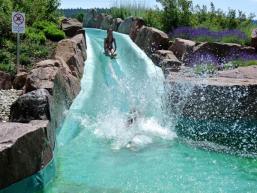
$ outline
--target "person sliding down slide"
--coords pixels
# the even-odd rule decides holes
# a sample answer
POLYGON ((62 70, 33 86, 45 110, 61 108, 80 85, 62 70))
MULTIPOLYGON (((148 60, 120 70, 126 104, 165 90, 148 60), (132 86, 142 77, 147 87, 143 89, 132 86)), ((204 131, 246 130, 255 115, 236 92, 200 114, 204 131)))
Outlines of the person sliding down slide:
POLYGON ((116 41, 114 37, 113 36, 113 31, 112 29, 108 29, 107 32, 107 38, 105 38, 104 43, 104 50, 106 55, 112 57, 110 58, 115 58, 117 54, 116 55, 116 50, 117 46, 116 45, 116 41))

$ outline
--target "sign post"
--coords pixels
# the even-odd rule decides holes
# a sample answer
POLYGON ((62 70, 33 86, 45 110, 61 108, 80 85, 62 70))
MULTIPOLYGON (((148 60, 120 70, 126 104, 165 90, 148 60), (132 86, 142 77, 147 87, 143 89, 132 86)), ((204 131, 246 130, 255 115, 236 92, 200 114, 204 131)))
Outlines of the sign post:
POLYGON ((13 12, 12 15, 12 32, 17 34, 17 73, 20 65, 20 35, 21 33, 25 33, 25 14, 23 13, 17 12, 13 12))

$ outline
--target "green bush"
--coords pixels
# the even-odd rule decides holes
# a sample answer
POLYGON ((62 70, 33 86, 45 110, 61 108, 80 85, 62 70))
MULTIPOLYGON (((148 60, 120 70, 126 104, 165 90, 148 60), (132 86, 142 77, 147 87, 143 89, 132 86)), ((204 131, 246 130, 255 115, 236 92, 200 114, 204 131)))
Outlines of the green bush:
POLYGON ((25 33, 27 38, 33 42, 43 44, 45 44, 46 40, 46 36, 45 36, 44 32, 43 32, 31 27, 29 27, 26 29, 26 33, 25 33))
POLYGON ((27 66, 31 65, 31 61, 29 56, 27 54, 23 53, 22 55, 21 53, 20 60, 20 64, 26 66, 27 66))
POLYGON ((59 29, 55 26, 48 26, 44 31, 45 35, 47 38, 48 39, 54 41, 59 41, 65 38, 65 33, 59 29))
POLYGON ((0 71, 2 71, 12 74, 10 75, 14 75, 16 72, 15 65, 11 63, 4 64, 0 63, 0 71))
POLYGON ((41 30, 43 31, 46 38, 53 41, 59 41, 65 38, 65 33, 57 27, 57 25, 51 22, 45 21, 38 21, 33 24, 33 27, 39 30, 41 30))
POLYGON ((84 13, 80 13, 75 16, 77 20, 83 23, 85 17, 84 13))

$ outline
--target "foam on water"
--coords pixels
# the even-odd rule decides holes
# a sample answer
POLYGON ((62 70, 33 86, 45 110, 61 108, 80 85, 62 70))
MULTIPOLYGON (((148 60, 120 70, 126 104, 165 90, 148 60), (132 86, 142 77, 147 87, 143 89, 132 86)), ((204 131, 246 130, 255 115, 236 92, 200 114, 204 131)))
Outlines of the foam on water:
POLYGON ((100 114, 95 121, 88 118, 83 118, 81 121, 82 126, 86 129, 86 128, 90 128, 91 132, 97 137, 106 140, 110 141, 112 149, 118 150, 122 148, 127 148, 133 150, 137 150, 142 148, 148 145, 156 142, 161 139, 168 140, 172 140, 177 137, 174 131, 173 133, 170 129, 163 126, 153 117, 148 118, 144 117, 139 114, 136 120, 132 123, 128 123, 128 118, 131 114, 123 114, 115 108, 112 112, 105 114, 100 114))

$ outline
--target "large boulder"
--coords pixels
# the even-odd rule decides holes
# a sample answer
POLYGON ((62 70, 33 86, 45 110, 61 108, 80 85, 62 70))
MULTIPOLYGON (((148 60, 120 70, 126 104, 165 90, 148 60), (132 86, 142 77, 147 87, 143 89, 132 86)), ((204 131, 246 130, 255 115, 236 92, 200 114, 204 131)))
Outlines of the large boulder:
POLYGON ((26 83, 26 81, 28 74, 27 72, 21 72, 17 74, 14 79, 13 84, 14 89, 21 90, 23 89, 26 83))
POLYGON ((25 86, 25 91, 26 93, 34 90, 41 89, 46 89, 51 93, 52 93, 53 85, 54 87, 53 81, 58 70, 58 69, 61 65, 60 61, 56 60, 45 60, 36 64, 35 68, 31 70, 32 71, 28 74, 25 86))
POLYGON ((131 26, 129 35, 132 40, 135 41, 138 34, 138 33, 143 26, 145 25, 145 21, 141 18, 134 18, 134 20, 131 26))
POLYGON ((182 69, 179 73, 171 73, 166 79, 167 106, 169 117, 177 122, 176 129, 178 135, 187 138, 203 142, 207 145, 212 145, 208 142, 216 143, 215 147, 225 147, 229 152, 233 152, 231 150, 239 151, 251 155, 251 152, 257 152, 257 126, 257 102, 256 98, 257 94, 257 89, 256 68, 253 67, 246 70, 241 69, 234 72, 225 72, 217 75, 217 77, 203 78, 197 76, 193 76, 186 68, 182 73, 182 69))
POLYGON ((257 66, 249 66, 247 67, 240 67, 232 70, 220 71, 217 73, 219 77, 227 78, 242 79, 253 79, 257 80, 257 66))
POLYGON ((182 65, 182 62, 179 61, 172 51, 166 50, 157 50, 151 57, 151 58, 156 65, 162 67, 163 70, 165 74, 171 72, 175 72, 179 71, 182 65))
POLYGON ((194 47, 193 52, 184 56, 183 60, 187 66, 192 66, 200 64, 206 64, 213 63, 211 64, 221 65, 230 61, 240 59, 253 59, 257 57, 255 50, 253 47, 248 47, 242 46, 238 44, 226 43, 214 43, 204 42, 194 47))
POLYGON ((10 114, 10 121, 13 122, 29 123, 31 120, 50 120, 49 103, 51 99, 51 97, 49 93, 46 89, 39 89, 25 94, 19 97, 17 101, 12 104, 10 114))
POLYGON ((125 34, 129 34, 131 30, 131 28, 135 19, 135 17, 129 17, 127 18, 120 24, 118 28, 118 32, 125 34))
POLYGON ((50 125, 52 129, 60 128, 63 122, 65 117, 65 113, 70 107, 73 101, 80 91, 80 79, 77 78, 70 73, 67 72, 67 68, 60 68, 55 78, 54 82, 53 97, 50 104, 51 120, 50 125))
POLYGON ((77 46, 81 52, 83 57, 84 62, 87 58, 87 54, 86 50, 87 50, 86 40, 83 34, 79 34, 70 39, 73 41, 77 44, 77 46))
POLYGON ((176 38, 174 42, 170 48, 168 49, 174 52, 173 53, 177 56, 177 57, 179 60, 183 60, 184 56, 186 57, 188 57, 184 55, 190 55, 193 51, 193 49, 196 44, 196 42, 189 40, 182 39, 178 38, 176 38))
POLYGON ((257 28, 253 30, 251 37, 251 44, 256 50, 257 52, 257 28))
POLYGON ((120 25, 123 21, 121 18, 117 18, 113 19, 113 22, 111 27, 114 31, 118 31, 118 29, 120 25))
POLYGON ((48 121, 34 121, 28 124, 16 123, 0 123, 0 163, 1 167, 0 172, 0 189, 4 188, 36 173, 45 167, 51 160, 53 156, 52 149, 49 142, 47 130, 48 121))
POLYGON ((136 44, 149 55, 153 54, 156 50, 167 50, 169 46, 169 38, 167 34, 155 28, 149 27, 142 27, 138 33, 138 34, 135 41, 136 44))
POLYGON ((103 17, 103 21, 101 22, 100 29, 105 30, 110 29, 112 27, 113 23, 113 17, 110 15, 106 15, 103 17))
POLYGON ((64 61, 69 67, 73 75, 79 78, 82 77, 82 76, 84 69, 85 49, 81 50, 82 47, 85 47, 83 40, 83 38, 80 34, 80 36, 77 36, 73 39, 66 39, 59 42, 56 48, 54 53, 54 57, 57 59, 62 58, 64 61))
POLYGON ((103 21, 105 17, 105 14, 100 13, 99 15, 95 10, 92 10, 88 15, 87 13, 85 24, 86 27, 91 28, 100 28, 103 21))
POLYGON ((62 20, 61 25, 62 30, 63 30, 68 37, 72 37, 76 35, 77 34, 79 33, 77 32, 83 28, 81 21, 80 23, 77 19, 68 19, 66 18, 62 20))
POLYGON ((0 71, 0 90, 2 89, 7 90, 12 88, 12 76, 10 74, 0 71))

